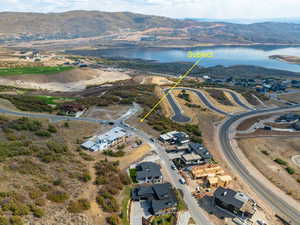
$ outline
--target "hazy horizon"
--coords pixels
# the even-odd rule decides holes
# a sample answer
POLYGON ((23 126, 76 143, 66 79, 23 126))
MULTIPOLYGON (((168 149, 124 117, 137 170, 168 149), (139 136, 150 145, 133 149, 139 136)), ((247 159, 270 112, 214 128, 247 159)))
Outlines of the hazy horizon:
POLYGON ((101 0, 101 4, 96 0, 1 0, 0 12, 35 12, 39 13, 60 12, 79 10, 93 10, 111 12, 122 12, 126 11, 130 12, 170 17, 175 18, 207 18, 215 20, 224 19, 251 19, 259 19, 266 20, 282 18, 299 18, 300 1, 294 0, 267 0, 263 1, 255 0, 179 0, 101 0))

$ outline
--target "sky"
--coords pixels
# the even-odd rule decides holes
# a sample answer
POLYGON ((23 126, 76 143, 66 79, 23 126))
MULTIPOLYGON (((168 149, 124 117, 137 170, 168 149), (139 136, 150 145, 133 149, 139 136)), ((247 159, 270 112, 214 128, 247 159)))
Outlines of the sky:
POLYGON ((295 17, 299 17, 300 0, 0 0, 0 11, 42 12, 60 12, 72 10, 83 10, 116 11, 129 11, 139 13, 164 16, 176 18, 215 18, 220 19, 241 18, 250 19, 273 18, 295 17))

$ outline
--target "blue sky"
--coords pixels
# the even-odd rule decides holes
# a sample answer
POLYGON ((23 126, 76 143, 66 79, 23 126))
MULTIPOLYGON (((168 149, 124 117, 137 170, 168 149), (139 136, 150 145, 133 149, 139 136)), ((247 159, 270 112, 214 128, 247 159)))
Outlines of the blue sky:
POLYGON ((0 11, 15 11, 38 12, 58 12, 81 9, 88 10, 111 11, 129 11, 148 14, 167 16, 177 18, 193 17, 198 18, 251 18, 249 19, 266 18, 293 17, 299 17, 300 4, 300 0, 1 0, 0 11))

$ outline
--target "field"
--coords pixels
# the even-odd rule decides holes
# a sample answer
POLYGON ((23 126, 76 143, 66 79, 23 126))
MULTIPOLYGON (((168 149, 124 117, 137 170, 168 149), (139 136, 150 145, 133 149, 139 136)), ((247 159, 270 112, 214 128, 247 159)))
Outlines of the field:
POLYGON ((33 74, 53 74, 62 72, 66 71, 71 70, 74 68, 70 66, 57 66, 53 67, 45 66, 38 66, 36 67, 30 67, 4 68, 0 68, 0 76, 18 75, 33 74))
POLYGON ((90 199, 83 197, 82 194, 86 187, 92 184, 90 171, 88 169, 89 161, 78 152, 78 140, 84 139, 86 135, 91 135, 97 130, 101 129, 100 125, 80 122, 68 122, 68 126, 64 123, 50 124, 43 120, 35 120, 13 117, 5 117, 1 116, 0 139, 0 165, 1 181, 0 185, 1 193, 0 197, 1 201, 1 224, 7 224, 2 221, 15 220, 21 221, 16 224, 34 224, 39 225, 44 223, 62 225, 67 223, 72 225, 72 221, 76 221, 77 223, 90 225, 89 218, 83 214, 79 215, 78 213, 85 213, 90 207, 90 199), (75 127, 77 132, 74 134, 75 127))
POLYGON ((261 173, 277 186, 295 199, 299 201, 300 199, 300 168, 295 165, 291 159, 295 155, 299 155, 299 137, 271 137, 267 138, 244 138, 238 139, 238 143, 240 147, 243 151, 246 156, 261 173))
POLYGON ((300 101, 300 92, 296 92, 298 93, 287 94, 283 94, 279 96, 279 98, 284 100, 296 103, 299 103, 300 101))

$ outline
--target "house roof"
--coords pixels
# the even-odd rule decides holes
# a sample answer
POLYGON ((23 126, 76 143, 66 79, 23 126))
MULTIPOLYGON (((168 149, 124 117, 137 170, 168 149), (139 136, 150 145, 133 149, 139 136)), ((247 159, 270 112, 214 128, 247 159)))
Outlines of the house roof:
POLYGON ((170 183, 165 183, 161 184, 156 184, 148 186, 140 186, 133 189, 132 194, 132 199, 134 200, 138 200, 141 198, 149 200, 151 204, 151 208, 154 213, 154 214, 162 210, 167 209, 173 207, 177 205, 177 200, 176 195, 170 183))
POLYGON ((200 143, 191 142, 189 145, 190 149, 195 153, 202 157, 204 159, 211 159, 212 157, 212 156, 209 152, 203 145, 199 144, 200 143))
POLYGON ((241 192, 237 192, 231 189, 226 189, 222 187, 218 187, 216 191, 214 193, 214 197, 226 204, 231 205, 240 210, 249 199, 249 197, 245 195, 245 194, 241 192))
POLYGON ((294 129, 299 130, 300 130, 300 121, 293 124, 294 129))
POLYGON ((202 157, 194 153, 190 153, 186 154, 183 154, 182 157, 185 161, 200 160, 202 159, 202 157))
POLYGON ((136 176, 137 180, 143 180, 147 177, 158 177, 162 176, 160 169, 160 166, 158 164, 151 162, 145 162, 138 164, 136 167, 137 171, 136 176))
POLYGON ((174 198, 168 198, 170 199, 156 200, 152 200, 151 203, 152 209, 154 213, 156 213, 169 208, 176 206, 177 204, 176 198, 172 199, 174 198))

